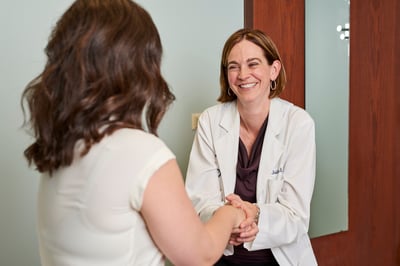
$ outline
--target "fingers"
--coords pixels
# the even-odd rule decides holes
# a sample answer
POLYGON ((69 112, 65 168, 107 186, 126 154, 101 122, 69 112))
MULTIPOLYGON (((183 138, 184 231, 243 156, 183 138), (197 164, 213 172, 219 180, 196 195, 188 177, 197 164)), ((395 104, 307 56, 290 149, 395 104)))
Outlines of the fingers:
POLYGON ((244 229, 238 228, 233 228, 232 233, 230 234, 239 236, 241 232, 242 234, 243 230, 244 229))
POLYGON ((241 229, 245 229, 243 228, 250 227, 254 222, 254 220, 251 216, 250 218, 246 212, 246 216, 247 216, 245 220, 243 221, 242 222, 239 226, 241 229))
POLYGON ((241 243, 239 244, 244 243, 254 241, 255 237, 256 238, 255 236, 251 236, 251 237, 242 238, 240 237, 236 238, 234 242, 237 243, 241 243))
POLYGON ((237 246, 243 243, 244 242, 239 242, 235 240, 231 240, 230 239, 229 244, 236 246, 237 246))
POLYGON ((242 223, 240 227, 242 228, 248 226, 252 223, 258 221, 259 211, 259 210, 258 206, 252 203, 245 201, 242 200, 238 195, 234 194, 229 194, 226 198, 228 202, 228 203, 237 208, 241 208, 244 211, 246 216, 246 220, 242 222, 242 223))
POLYGON ((229 242, 230 244, 235 245, 241 244, 246 242, 250 242, 254 240, 255 239, 257 234, 259 231, 257 224, 253 222, 251 225, 244 228, 242 228, 240 233, 232 234, 229 242))
POLYGON ((241 232, 240 233, 238 238, 242 238, 255 237, 259 231, 258 227, 256 223, 252 223, 251 226, 247 227, 246 228, 246 229, 241 232))
POLYGON ((243 202, 239 196, 235 194, 228 194, 230 195, 226 196, 226 200, 227 200, 229 204, 233 205, 234 207, 241 208, 241 207, 243 203, 243 202))
POLYGON ((239 229, 241 230, 237 230, 239 231, 235 233, 232 233, 229 240, 229 244, 236 246, 240 245, 243 242, 239 242, 238 243, 237 238, 240 237, 240 232, 243 230, 239 229))
POLYGON ((241 226, 248 226, 252 224, 253 222, 257 221, 257 215, 258 211, 257 207, 253 204, 245 201, 242 201, 241 205, 240 203, 240 208, 243 209, 246 215, 246 220, 242 222, 245 223, 241 226))
POLYGON ((237 208, 241 208, 243 204, 242 201, 234 200, 230 200, 232 201, 228 201, 230 205, 231 205, 237 208))
POLYGON ((229 204, 237 208, 241 208, 245 213, 246 219, 242 221, 238 228, 234 228, 231 237, 228 243, 236 246, 246 242, 250 242, 254 240, 256 236, 259 231, 257 224, 255 223, 258 210, 257 206, 249 202, 242 200, 239 195, 233 194, 229 194, 226 198, 229 204))
POLYGON ((246 215, 246 218, 251 218, 253 223, 258 221, 259 212, 259 209, 257 205, 247 202, 243 202, 242 206, 240 207, 245 211, 246 215))
POLYGON ((240 197, 241 196, 239 196, 235 194, 232 193, 228 195, 227 194, 226 199, 229 201, 235 200, 242 201, 240 197))

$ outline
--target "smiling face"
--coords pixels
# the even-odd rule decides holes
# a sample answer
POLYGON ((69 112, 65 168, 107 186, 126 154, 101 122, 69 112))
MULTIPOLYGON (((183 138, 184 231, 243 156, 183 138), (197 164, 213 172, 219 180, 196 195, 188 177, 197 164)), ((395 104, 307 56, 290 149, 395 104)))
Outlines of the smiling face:
POLYGON ((232 47, 232 49, 227 58, 227 75, 230 88, 236 94, 239 104, 245 105, 249 103, 256 103, 269 101, 270 87, 270 81, 276 79, 279 73, 280 67, 280 62, 277 60, 270 65, 265 56, 262 49, 255 44, 247 40, 243 40, 232 47))

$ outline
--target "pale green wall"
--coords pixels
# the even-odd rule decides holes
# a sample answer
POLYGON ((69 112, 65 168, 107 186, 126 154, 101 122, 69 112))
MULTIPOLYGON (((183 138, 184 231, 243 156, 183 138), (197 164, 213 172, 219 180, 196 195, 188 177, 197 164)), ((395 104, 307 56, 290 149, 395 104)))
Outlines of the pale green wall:
POLYGON ((317 163, 315 188, 311 206, 310 237, 316 237, 348 230, 348 160, 349 104, 349 40, 340 40, 340 33, 335 29, 339 25, 343 25, 349 21, 349 1, 321 0, 306 0, 306 109, 314 119, 316 127, 317 163))
POLYGON ((185 175, 190 150, 194 134, 191 128, 191 114, 200 112, 207 107, 216 103, 216 99, 219 94, 219 70, 220 56, 225 40, 236 30, 243 27, 244 15, 243 0, 189 0, 140 0, 143 6, 148 9, 159 29, 164 47, 164 60, 163 71, 177 99, 165 117, 160 127, 160 135, 176 154, 181 169, 185 175))
MULTIPOLYGON (((29 170, 22 155, 24 149, 30 141, 28 137, 20 128, 22 121, 22 115, 19 103, 22 91, 27 82, 40 72, 44 64, 43 51, 52 25, 61 14, 72 2, 71 0, 20 0, 20 1, 0 1, 0 94, 0 116, 2 125, 0 143, 0 174, 0 209, 1 213, 0 226, 0 265, 21 266, 34 266, 40 264, 37 249, 35 226, 36 193, 39 175, 33 170, 29 170)), ((160 31, 165 51, 163 71, 177 98, 161 126, 160 135, 176 154, 182 170, 186 172, 186 166, 193 135, 191 128, 191 113, 200 112, 207 106, 214 104, 218 91, 218 70, 220 54, 225 39, 235 30, 243 26, 243 0, 141 0, 140 2, 151 14, 160 31)))

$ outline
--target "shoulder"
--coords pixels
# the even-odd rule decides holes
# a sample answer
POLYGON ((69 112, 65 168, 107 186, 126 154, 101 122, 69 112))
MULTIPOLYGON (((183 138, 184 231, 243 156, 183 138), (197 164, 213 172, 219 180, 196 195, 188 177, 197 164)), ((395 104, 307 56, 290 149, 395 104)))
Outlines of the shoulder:
POLYGON ((286 100, 284 100, 280 98, 275 98, 271 100, 271 111, 272 115, 276 114, 279 118, 280 119, 286 119, 311 123, 313 124, 314 123, 313 119, 308 112, 304 109, 286 100))
POLYGON ((206 122, 206 121, 211 124, 218 123, 220 123, 223 119, 227 119, 235 117, 237 114, 237 108, 236 101, 231 101, 233 102, 219 103, 213 106, 207 108, 201 113, 200 118, 201 122, 206 122))
POLYGON ((104 138, 101 143, 101 146, 109 151, 114 152, 129 154, 135 153, 136 154, 141 154, 145 157, 161 150, 172 154, 172 153, 164 142, 158 137, 154 135, 139 129, 133 129, 126 128, 117 130, 112 134, 104 138))
POLYGON ((271 100, 269 123, 274 131, 277 132, 296 130, 300 130, 306 132, 313 131, 315 127, 313 118, 309 114, 306 110, 288 101, 279 98, 275 98, 271 100))
POLYGON ((224 113, 227 111, 232 110, 236 110, 236 101, 231 101, 233 102, 219 103, 205 109, 202 114, 213 114, 224 113))
POLYGON ((136 129, 125 128, 114 131, 111 135, 107 136, 105 140, 108 145, 113 145, 117 147, 119 146, 123 146, 137 144, 143 142, 147 144, 152 144, 161 145, 162 141, 156 136, 142 130, 136 129))

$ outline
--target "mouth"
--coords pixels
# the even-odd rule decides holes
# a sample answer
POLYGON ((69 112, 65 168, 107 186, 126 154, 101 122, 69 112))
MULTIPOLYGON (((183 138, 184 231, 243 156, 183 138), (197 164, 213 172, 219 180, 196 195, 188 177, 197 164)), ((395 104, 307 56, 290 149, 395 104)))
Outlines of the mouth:
POLYGON ((240 88, 244 89, 248 89, 253 87, 256 86, 257 83, 255 82, 253 83, 248 83, 239 85, 240 88))

